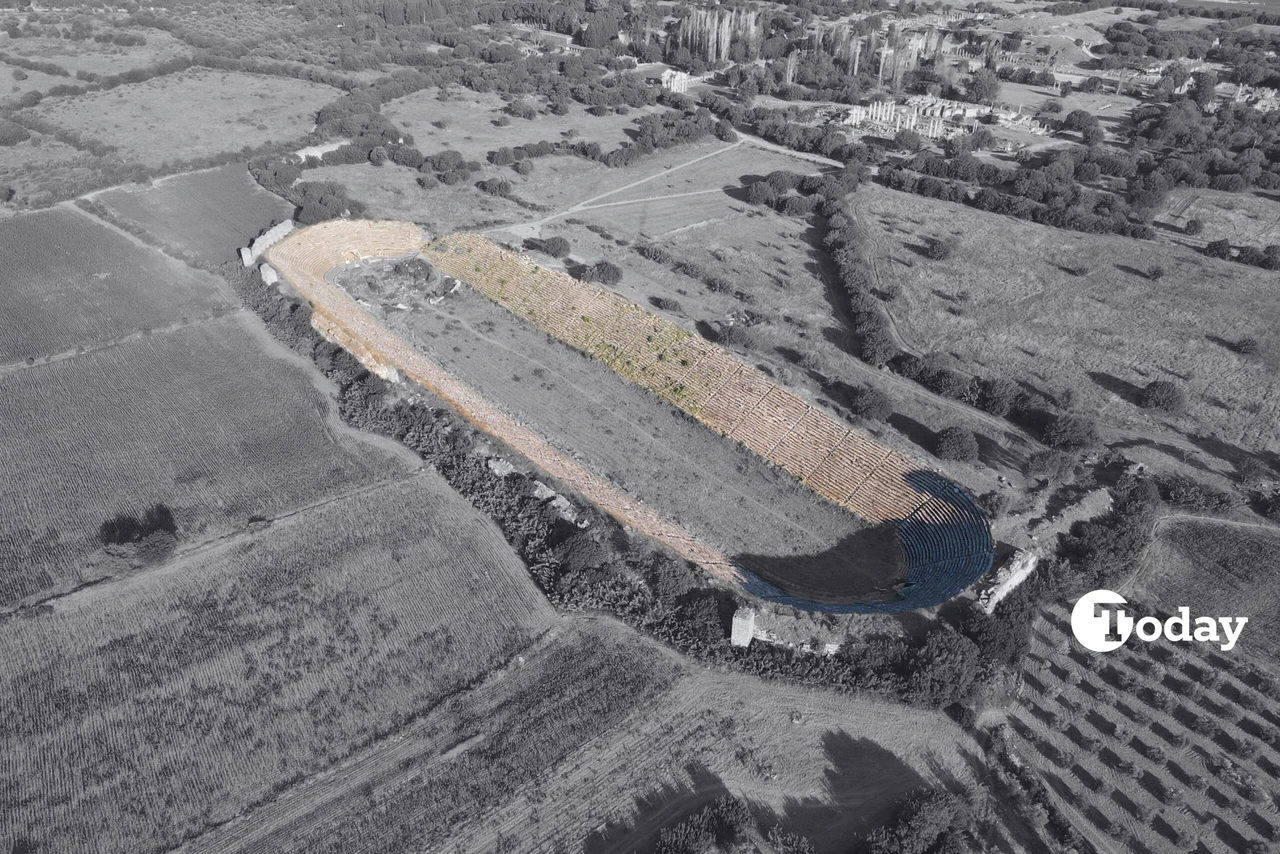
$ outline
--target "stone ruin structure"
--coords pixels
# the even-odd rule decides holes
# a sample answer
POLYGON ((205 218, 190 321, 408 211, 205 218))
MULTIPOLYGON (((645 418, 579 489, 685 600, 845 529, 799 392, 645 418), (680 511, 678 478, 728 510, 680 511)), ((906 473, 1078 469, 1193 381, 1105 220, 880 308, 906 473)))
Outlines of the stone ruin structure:
POLYGON ((269 229, 257 238, 249 246, 240 248, 240 258, 246 268, 252 266, 263 254, 267 249, 287 236, 294 230, 294 224, 291 219, 287 219, 269 229))

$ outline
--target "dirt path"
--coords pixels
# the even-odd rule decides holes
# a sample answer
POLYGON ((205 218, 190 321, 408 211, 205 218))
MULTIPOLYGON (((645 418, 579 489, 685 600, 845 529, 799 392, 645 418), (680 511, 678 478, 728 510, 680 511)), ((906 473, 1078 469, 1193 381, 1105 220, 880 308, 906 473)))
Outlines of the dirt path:
POLYGON ((124 335, 102 341, 80 345, 74 349, 42 357, 30 365, 23 361, 4 364, 0 364, 0 377, 30 368, 34 368, 91 354, 110 349, 143 339, 152 335, 170 333, 221 318, 246 312, 243 306, 209 311, 159 327, 134 331, 124 335))
POLYGON ((553 220, 585 210, 593 206, 593 203, 665 176, 737 148, 742 142, 737 142, 661 171, 581 201, 567 208, 533 221, 500 226, 480 232, 484 234, 503 232, 511 233, 518 237, 535 237, 540 231, 541 226, 553 220))
POLYGON ((164 563, 127 575, 96 578, 87 584, 33 603, 26 607, 35 607, 47 604, 58 610, 85 607, 104 597, 115 596, 132 587, 149 585, 159 578, 185 572, 192 561, 217 548, 251 540, 261 528, 358 496, 365 495, 427 475, 424 470, 407 476, 388 479, 351 488, 277 514, 262 521, 197 542, 182 545, 164 563))
POLYGON ((770 151, 825 166, 837 168, 843 168, 845 164, 837 160, 819 155, 805 152, 800 152, 768 141, 754 135, 745 133, 741 131, 737 131, 740 141, 770 151))

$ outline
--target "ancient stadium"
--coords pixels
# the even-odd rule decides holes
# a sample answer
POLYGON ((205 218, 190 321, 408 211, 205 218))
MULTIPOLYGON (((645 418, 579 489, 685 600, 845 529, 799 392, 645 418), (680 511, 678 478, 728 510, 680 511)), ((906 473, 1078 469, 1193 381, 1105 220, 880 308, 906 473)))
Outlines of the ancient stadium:
MULTIPOLYGON (((475 234, 458 234, 429 239, 417 225, 402 222, 335 220, 300 229, 266 249, 265 260, 313 307, 313 326, 384 379, 409 378, 437 396, 481 430, 517 451, 546 473, 636 531, 660 541, 719 580, 765 600, 827 613, 881 613, 927 608, 958 595, 992 566, 994 547, 988 520, 967 490, 833 418, 715 344, 612 293, 558 271, 548 270, 475 234), (390 330, 333 281, 337 271, 354 261, 419 257, 541 331, 608 366, 618 375, 789 474, 818 496, 870 525, 892 528, 905 576, 894 597, 881 601, 848 601, 808 589, 800 596, 784 577, 761 577, 556 448, 544 437, 515 419, 390 330)), ((852 549, 835 557, 853 567, 864 555, 852 549)))

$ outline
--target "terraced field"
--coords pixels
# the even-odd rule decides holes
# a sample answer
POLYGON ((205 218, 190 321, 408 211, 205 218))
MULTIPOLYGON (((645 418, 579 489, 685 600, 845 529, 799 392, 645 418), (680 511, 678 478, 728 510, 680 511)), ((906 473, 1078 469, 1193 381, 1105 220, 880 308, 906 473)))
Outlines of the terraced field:
POLYGON ((0 481, 8 485, 0 499, 0 609, 106 577, 131 572, 130 564, 103 553, 99 527, 118 514, 138 515, 157 502, 172 509, 179 539, 193 544, 349 490, 403 475, 404 464, 393 455, 357 442, 332 419, 325 399, 298 366, 265 349, 249 317, 242 312, 55 362, 19 368, 0 376, 0 481))
POLYGON ((385 737, 520 653, 556 621, 555 614, 497 528, 432 472, 369 489, 279 519, 266 528, 230 537, 143 575, 78 591, 37 614, 0 620, 0 692, 5 698, 5 725, 0 731, 0 840, 25 839, 33 852, 165 851, 250 809, 300 779, 330 769, 354 751, 385 737))

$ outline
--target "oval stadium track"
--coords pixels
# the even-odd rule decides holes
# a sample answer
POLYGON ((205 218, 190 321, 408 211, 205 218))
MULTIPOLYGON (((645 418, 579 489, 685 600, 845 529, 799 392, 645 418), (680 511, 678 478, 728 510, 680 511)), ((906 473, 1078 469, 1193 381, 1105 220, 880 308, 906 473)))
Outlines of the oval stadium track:
POLYGON ((501 440, 620 521, 664 543, 714 576, 758 597, 808 610, 836 613, 884 613, 932 607, 962 592, 990 568, 995 549, 986 517, 965 489, 843 424, 721 348, 611 292, 544 268, 475 234, 456 234, 427 241, 416 224, 336 219, 298 230, 267 250, 266 259, 313 307, 313 324, 325 337, 349 350, 371 371, 385 378, 396 371, 421 384, 485 432, 501 440), (419 253, 438 268, 534 326, 609 366, 613 371, 784 470, 819 495, 866 522, 892 527, 905 564, 906 582, 892 601, 835 601, 791 595, 772 582, 746 570, 613 485, 551 448, 541 436, 520 425, 378 322, 330 280, 338 267, 362 259, 408 256, 419 253))

